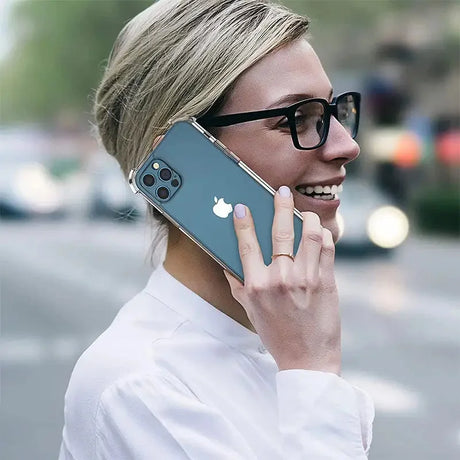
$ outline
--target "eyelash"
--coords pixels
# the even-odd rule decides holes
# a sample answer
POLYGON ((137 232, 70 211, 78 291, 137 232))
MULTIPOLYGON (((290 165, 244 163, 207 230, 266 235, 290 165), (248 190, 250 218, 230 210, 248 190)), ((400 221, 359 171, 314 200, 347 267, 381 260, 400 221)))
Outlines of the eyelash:
MULTIPOLYGON (((290 128, 288 119, 287 119, 283 122, 278 124, 277 127, 278 128, 284 128, 282 129, 290 128)), ((303 115, 298 115, 300 116, 295 116, 295 120, 302 118, 303 118, 303 115)))

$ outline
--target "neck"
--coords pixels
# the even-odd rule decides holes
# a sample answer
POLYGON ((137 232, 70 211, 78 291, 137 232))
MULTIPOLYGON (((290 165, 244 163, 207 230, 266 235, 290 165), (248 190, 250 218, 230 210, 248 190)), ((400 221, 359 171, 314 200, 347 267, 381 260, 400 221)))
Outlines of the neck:
POLYGON ((167 251, 165 260, 163 265, 167 272, 188 288, 219 310, 253 332, 256 332, 248 318, 244 308, 233 297, 228 283, 223 273, 223 268, 196 244, 176 228, 170 225, 169 230, 167 251))

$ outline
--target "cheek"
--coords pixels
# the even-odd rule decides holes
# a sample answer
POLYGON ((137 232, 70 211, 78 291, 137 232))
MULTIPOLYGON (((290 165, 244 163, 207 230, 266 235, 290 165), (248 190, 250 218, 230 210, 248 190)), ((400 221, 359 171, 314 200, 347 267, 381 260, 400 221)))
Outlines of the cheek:
POLYGON ((295 185, 293 181, 299 175, 300 165, 296 159, 296 150, 292 144, 290 135, 285 135, 275 131, 266 129, 256 130, 249 133, 242 130, 235 130, 231 133, 223 133, 220 140, 254 171, 276 189, 283 185, 295 185))

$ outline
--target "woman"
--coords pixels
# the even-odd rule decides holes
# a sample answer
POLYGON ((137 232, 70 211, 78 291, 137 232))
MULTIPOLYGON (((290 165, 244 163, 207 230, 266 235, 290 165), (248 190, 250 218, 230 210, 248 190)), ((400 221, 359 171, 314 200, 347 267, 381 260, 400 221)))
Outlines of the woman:
POLYGON ((245 278, 244 285, 223 270, 207 254, 150 208, 153 219, 161 225, 157 235, 168 235, 164 261, 156 266, 144 290, 122 308, 111 326, 82 355, 73 372, 66 395, 65 422, 60 459, 328 459, 366 459, 372 437, 373 405, 367 395, 341 378, 340 318, 333 267, 334 245, 339 233, 336 218, 337 192, 346 175, 344 165, 357 157, 360 151, 352 136, 359 112, 357 96, 347 95, 338 99, 340 110, 334 113, 331 85, 316 54, 305 39, 309 20, 264 0, 160 0, 133 19, 119 34, 96 98, 95 113, 100 136, 108 152, 116 157, 125 173, 139 164, 166 129, 168 120, 194 116, 278 192, 274 196, 273 263, 264 266, 249 209, 242 204, 235 206, 234 221, 245 278), (221 116, 284 107, 313 98, 321 98, 317 104, 304 106, 294 122, 314 129, 313 139, 299 133, 297 147, 285 116, 267 117, 265 111, 251 121, 233 124, 221 116), (297 255, 293 255, 293 206, 304 214, 303 234, 297 255))

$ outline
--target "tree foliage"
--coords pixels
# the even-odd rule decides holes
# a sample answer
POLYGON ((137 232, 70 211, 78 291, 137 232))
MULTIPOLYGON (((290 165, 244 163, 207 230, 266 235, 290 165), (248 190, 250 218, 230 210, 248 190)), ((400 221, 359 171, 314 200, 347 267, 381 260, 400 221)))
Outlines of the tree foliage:
POLYGON ((13 4, 10 21, 14 44, 13 48, 5 60, 0 63, 0 76, 1 114, 2 122, 21 121, 52 120, 60 111, 73 111, 77 113, 90 110, 92 94, 102 74, 105 61, 109 54, 114 41, 124 23, 153 2, 144 0, 112 0, 108 1, 86 0, 27 0, 13 4))

